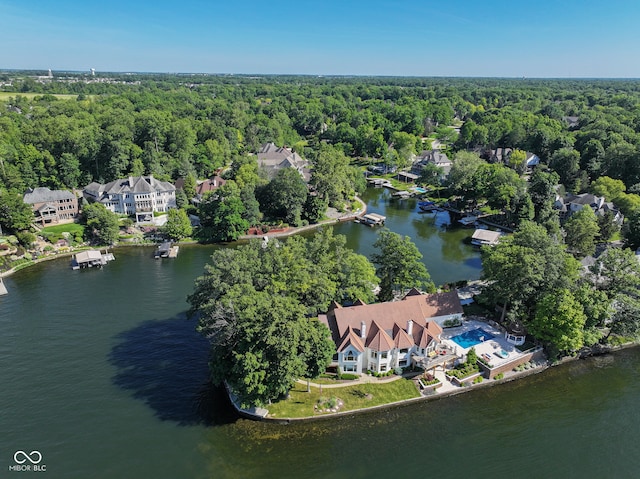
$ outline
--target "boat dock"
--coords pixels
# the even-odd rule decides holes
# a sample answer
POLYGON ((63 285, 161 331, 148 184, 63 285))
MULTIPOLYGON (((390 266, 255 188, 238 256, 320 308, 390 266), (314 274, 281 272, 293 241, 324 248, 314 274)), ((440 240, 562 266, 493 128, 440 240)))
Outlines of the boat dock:
POLYGON ((179 246, 173 245, 170 241, 166 241, 159 245, 154 254, 155 259, 166 258, 176 258, 178 254, 179 246))
POLYGON ((91 267, 101 267, 107 264, 107 262, 115 260, 114 255, 105 250, 105 254, 98 250, 88 250, 76 254, 73 258, 71 264, 73 270, 91 267))
POLYGON ((391 183, 389 180, 382 178, 367 178, 367 182, 370 184, 374 185, 376 187, 386 187, 393 188, 391 183))
POLYGON ((386 218, 385 216, 373 213, 369 213, 371 214, 366 214, 359 218, 359 222, 367 225, 372 226, 384 225, 386 218))

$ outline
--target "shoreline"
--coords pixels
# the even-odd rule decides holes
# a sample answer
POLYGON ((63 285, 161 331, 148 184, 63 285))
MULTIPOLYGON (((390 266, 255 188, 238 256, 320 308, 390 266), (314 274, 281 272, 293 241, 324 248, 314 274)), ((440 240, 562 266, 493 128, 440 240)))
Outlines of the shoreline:
MULTIPOLYGON (((586 355, 577 354, 576 356, 566 357, 554 363, 547 359, 543 365, 525 371, 513 372, 510 376, 497 380, 487 380, 451 391, 426 395, 385 404, 346 411, 301 417, 287 418, 268 417, 268 413, 264 415, 252 413, 251 410, 242 409, 232 395, 230 391, 226 388, 230 402, 238 414, 243 418, 255 421, 286 425, 294 423, 328 420, 354 415, 364 414, 377 411, 395 409, 421 402, 427 402, 444 399, 480 389, 485 389, 520 380, 530 376, 540 374, 549 369, 579 360, 586 359, 590 357, 614 354, 619 351, 639 347, 640 343, 632 342, 608 348, 597 353, 586 355)), ((345 384, 345 388, 351 384, 345 384)), ((340 389, 339 386, 333 389, 340 389)))
MULTIPOLYGON (((259 235, 243 235, 239 237, 237 241, 248 241, 254 239, 258 239, 266 236, 270 238, 286 237, 303 232, 348 221, 352 221, 366 213, 367 207, 365 203, 356 195, 355 200, 360 204, 360 208, 353 213, 335 218, 327 219, 315 224, 298 227, 293 227, 286 230, 273 233, 267 233, 259 235)), ((93 248, 91 247, 83 247, 76 250, 57 253, 33 260, 0 273, 0 278, 8 277, 15 273, 46 261, 73 256, 78 252, 93 248)), ((147 243, 125 242, 121 241, 114 245, 110 246, 98 246, 94 247, 100 249, 102 248, 115 249, 122 247, 154 247, 160 243, 147 243)), ((197 241, 178 241, 174 244, 181 245, 185 245, 202 244, 197 241)), ((228 243, 209 243, 212 244, 230 244, 235 242, 228 243)))

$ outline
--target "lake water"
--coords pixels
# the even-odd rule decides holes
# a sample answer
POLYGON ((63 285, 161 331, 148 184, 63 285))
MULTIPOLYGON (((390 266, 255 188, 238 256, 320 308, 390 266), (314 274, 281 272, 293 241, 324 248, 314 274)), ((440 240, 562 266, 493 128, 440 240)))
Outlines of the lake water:
MULTIPOLYGON (((67 258, 41 264, 4 279, 10 294, 0 298, 0 477, 22 477, 10 470, 16 451, 39 451, 47 471, 41 478, 309 478, 468 477, 493 478, 508 474, 520 478, 636 477, 640 466, 640 380, 640 354, 636 349, 556 367, 528 379, 451 398, 381 412, 313 423, 282 426, 237 419, 224 396, 207 383, 207 343, 194 332, 194 323, 185 319, 186 297, 215 247, 184 246, 176 260, 154 260, 150 248, 124 248, 115 250, 116 260, 101 270, 71 271, 67 258)), ((477 255, 456 239, 453 246, 444 246, 448 235, 441 231, 428 232, 428 222, 406 203, 397 207, 379 192, 369 211, 386 213, 390 229, 411 235, 425 255, 425 261, 437 283, 458 279, 466 271, 478 274, 477 255), (462 270, 436 263, 456 259, 462 270), (458 253, 443 256, 448 248, 458 253)), ((339 226, 368 245, 375 239, 375 229, 356 224, 339 226)))

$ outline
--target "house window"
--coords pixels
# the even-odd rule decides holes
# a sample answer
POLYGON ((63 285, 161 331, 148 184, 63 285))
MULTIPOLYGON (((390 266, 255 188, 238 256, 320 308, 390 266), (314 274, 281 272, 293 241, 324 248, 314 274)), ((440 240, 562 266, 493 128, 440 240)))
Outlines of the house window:
POLYGON ((408 362, 407 359, 404 359, 399 361, 399 367, 406 367, 408 362))
POLYGON ((345 365, 343 369, 345 373, 346 372, 356 372, 356 366, 354 365, 345 365))
POLYGON ((387 354, 389 353, 385 352, 381 352, 381 359, 387 359, 387 354))
POLYGON ((377 357, 377 352, 375 351, 371 351, 371 358, 376 359, 377 357))
POLYGON ((387 369, 387 365, 385 364, 381 364, 380 367, 380 372, 385 372, 387 369))
POLYGON ((400 353, 403 354, 409 353, 408 352, 408 348, 402 348, 401 350, 400 348, 400 353))
POLYGON ((345 361, 356 361, 356 359, 355 355, 353 351, 348 351, 345 356, 345 361))

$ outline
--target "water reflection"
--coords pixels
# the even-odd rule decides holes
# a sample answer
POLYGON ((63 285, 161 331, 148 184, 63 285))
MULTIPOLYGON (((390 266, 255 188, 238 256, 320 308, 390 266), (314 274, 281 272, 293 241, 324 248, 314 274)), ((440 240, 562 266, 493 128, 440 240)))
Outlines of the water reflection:
POLYGON ((164 320, 148 320, 131 329, 124 331, 116 336, 118 343, 113 347, 108 360, 118 369, 112 383, 123 389, 131 391, 134 397, 145 402, 160 420, 173 421, 181 425, 210 424, 226 424, 237 419, 223 391, 213 387, 208 379, 209 375, 207 363, 209 347, 208 341, 194 331, 194 321, 187 321, 184 315, 164 320))
MULTIPOLYGON (((400 200, 393 198, 388 189, 371 187, 366 190, 362 197, 367 204, 369 212, 374 212, 386 216, 386 226, 392 231, 411 238, 423 256, 425 264, 435 284, 439 285, 464 280, 471 280, 480 278, 481 266, 479 252, 463 241, 474 233, 472 229, 450 228, 451 220, 449 212, 423 213, 417 207, 417 200, 413 199, 400 200)), ((347 245, 355 251, 368 257, 374 252, 373 246, 379 229, 352 223, 342 223, 334 227, 335 234, 347 235, 347 245)))

